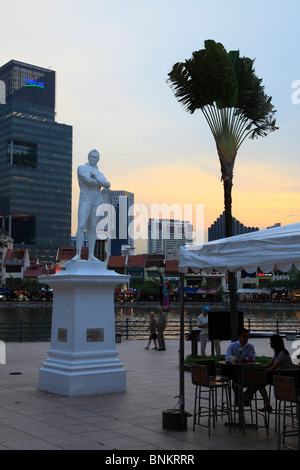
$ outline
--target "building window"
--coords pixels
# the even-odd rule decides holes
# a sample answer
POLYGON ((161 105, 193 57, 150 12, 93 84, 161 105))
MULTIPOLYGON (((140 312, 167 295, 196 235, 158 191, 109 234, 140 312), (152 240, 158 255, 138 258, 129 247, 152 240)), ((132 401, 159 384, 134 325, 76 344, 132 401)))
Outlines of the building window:
MULTIPOLYGON (((35 242, 35 232, 36 220, 35 216, 29 215, 13 215, 11 223, 12 225, 12 238, 14 239, 14 243, 17 244, 33 245, 35 242)), ((6 222, 8 225, 8 218, 6 218, 6 222)))
POLYGON ((143 276, 143 272, 141 271, 130 271, 130 276, 136 278, 142 278, 143 276))
POLYGON ((37 145, 35 144, 16 141, 8 141, 8 160, 11 165, 18 166, 34 168, 38 167, 37 166, 37 145))
POLYGON ((23 266, 6 266, 6 272, 9 273, 21 273, 22 267, 23 266))
POLYGON ((160 278, 160 273, 157 271, 148 271, 148 278, 160 278))

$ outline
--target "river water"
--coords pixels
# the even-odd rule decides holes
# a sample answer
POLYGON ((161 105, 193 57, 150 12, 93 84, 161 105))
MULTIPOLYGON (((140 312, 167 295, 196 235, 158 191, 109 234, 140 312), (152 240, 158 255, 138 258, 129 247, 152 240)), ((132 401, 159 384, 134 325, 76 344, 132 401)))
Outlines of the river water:
MULTIPOLYGON (((52 313, 52 304, 36 303, 32 304, 28 302, 16 303, 9 302, 5 305, 0 303, 0 322, 16 322, 21 320, 26 321, 51 321, 52 313)), ((300 304, 298 309, 283 308, 282 306, 276 308, 276 304, 272 308, 264 308, 263 305, 257 309, 241 308, 239 309, 244 312, 244 321, 246 322, 249 317, 250 320, 269 321, 277 320, 281 321, 293 321, 297 322, 300 329, 300 304)), ((115 306, 115 320, 126 320, 124 319, 149 322, 149 314, 152 310, 157 315, 157 307, 125 307, 115 306)), ((201 312, 200 306, 199 309, 195 308, 185 308, 184 314, 187 321, 196 319, 201 312)), ((175 320, 179 320, 180 313, 179 308, 171 308, 167 315, 170 321, 175 320)), ((213 305, 211 307, 213 312, 213 305)))
MULTIPOLYGON (((275 306, 273 310, 261 308, 257 309, 238 309, 244 312, 244 319, 259 320, 263 321, 265 320, 269 321, 280 320, 287 320, 300 321, 300 304, 299 306, 299 310, 277 309, 275 306)), ((119 320, 127 317, 133 320, 141 320, 148 319, 151 311, 157 312, 157 308, 142 308, 134 307, 130 308, 126 307, 115 307, 115 317, 119 320)), ((184 309, 185 320, 196 319, 201 312, 201 308, 188 308, 184 309)), ((171 308, 168 313, 169 320, 178 320, 180 313, 179 308, 171 308)), ((213 308, 211 305, 211 309, 213 312, 213 308)))

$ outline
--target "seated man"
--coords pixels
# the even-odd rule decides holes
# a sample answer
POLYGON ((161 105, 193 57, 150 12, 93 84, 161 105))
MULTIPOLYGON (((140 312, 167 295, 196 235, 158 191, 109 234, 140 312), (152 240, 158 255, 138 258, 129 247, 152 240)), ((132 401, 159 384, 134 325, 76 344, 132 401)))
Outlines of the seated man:
MULTIPOLYGON (((256 356, 254 346, 248 342, 249 336, 249 332, 246 328, 241 328, 238 333, 238 341, 231 343, 228 348, 226 353, 225 360, 228 361, 233 357, 235 362, 248 362, 251 357, 251 362, 255 362, 256 356)), ((261 412, 267 411, 268 413, 272 413, 272 408, 266 391, 262 386, 259 390, 265 404, 264 408, 260 409, 261 412)), ((257 389, 254 387, 248 387, 244 393, 244 405, 248 404, 257 389)))
POLYGON ((228 363, 234 356, 234 362, 247 362, 250 357, 251 362, 255 362, 256 356, 255 350, 252 344, 248 343, 249 335, 249 331, 245 328, 241 328, 238 332, 238 340, 230 344, 225 355, 225 359, 228 363))

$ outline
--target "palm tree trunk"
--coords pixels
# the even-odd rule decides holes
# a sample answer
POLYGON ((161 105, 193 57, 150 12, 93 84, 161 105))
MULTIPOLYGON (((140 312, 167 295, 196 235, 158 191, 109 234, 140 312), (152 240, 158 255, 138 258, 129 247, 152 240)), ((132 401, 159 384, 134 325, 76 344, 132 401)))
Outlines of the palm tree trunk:
MULTIPOLYGON (((230 164, 227 162, 219 148, 218 147, 218 152, 221 165, 221 169, 224 191, 225 224, 225 236, 228 237, 232 236, 232 196, 233 176, 233 172, 234 158, 230 164)), ((235 340, 238 328, 237 294, 236 276, 234 272, 228 272, 228 281, 229 295, 231 318, 231 341, 235 340)))

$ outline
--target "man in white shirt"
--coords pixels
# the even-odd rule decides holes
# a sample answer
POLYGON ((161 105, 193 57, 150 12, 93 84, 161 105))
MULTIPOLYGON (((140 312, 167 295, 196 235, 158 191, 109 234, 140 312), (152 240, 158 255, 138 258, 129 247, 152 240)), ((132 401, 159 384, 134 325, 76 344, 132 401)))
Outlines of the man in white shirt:
POLYGON ((94 252, 96 237, 96 230, 97 222, 96 211, 98 206, 102 203, 101 192, 102 187, 108 189, 110 184, 99 170, 97 166, 100 156, 98 150, 91 150, 88 155, 88 163, 85 164, 78 167, 77 172, 80 191, 78 210, 78 225, 76 237, 76 255, 71 261, 76 261, 80 260, 82 247, 84 238, 84 230, 88 229, 89 261, 100 261, 94 256, 94 252))
MULTIPOLYGON (((202 313, 198 316, 197 321, 197 327, 202 328, 200 335, 201 352, 201 356, 205 356, 206 354, 206 347, 208 339, 208 314, 210 311, 210 307, 206 306, 202 309, 202 313)), ((220 344, 219 340, 214 340, 214 345, 216 352, 217 355, 220 355, 221 351, 220 350, 220 344)))

